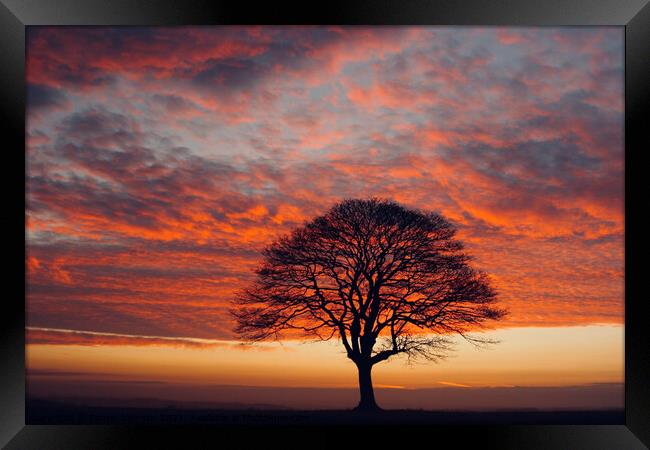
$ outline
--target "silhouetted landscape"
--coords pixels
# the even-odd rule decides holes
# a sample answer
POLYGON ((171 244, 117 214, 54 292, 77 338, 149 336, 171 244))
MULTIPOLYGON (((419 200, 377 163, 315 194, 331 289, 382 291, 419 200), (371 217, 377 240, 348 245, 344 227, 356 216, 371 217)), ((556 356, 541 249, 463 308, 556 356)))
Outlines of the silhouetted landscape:
MULTIPOLYGON (((624 409, 615 409, 594 411, 576 410, 518 410, 482 411, 448 411, 392 410, 366 413, 349 410, 327 410, 311 411, 287 409, 280 409, 272 405, 260 405, 226 404, 210 406, 177 407, 95 406, 36 399, 27 399, 27 415, 29 424, 205 424, 228 425, 334 425, 357 424, 395 424, 399 425, 450 424, 621 424, 625 422, 624 409)), ((139 400, 154 403, 158 402, 145 399, 139 400)))
POLYGON ((376 413, 351 412, 358 400, 358 390, 354 388, 284 388, 241 386, 211 386, 168 383, 102 382, 56 380, 58 381, 28 383, 27 420, 33 424, 62 423, 120 423, 295 424, 394 423, 483 423, 526 424, 540 423, 553 424, 624 424, 623 385, 613 383, 567 387, 514 387, 470 388, 448 387, 424 389, 376 389, 377 399, 384 410, 376 413))

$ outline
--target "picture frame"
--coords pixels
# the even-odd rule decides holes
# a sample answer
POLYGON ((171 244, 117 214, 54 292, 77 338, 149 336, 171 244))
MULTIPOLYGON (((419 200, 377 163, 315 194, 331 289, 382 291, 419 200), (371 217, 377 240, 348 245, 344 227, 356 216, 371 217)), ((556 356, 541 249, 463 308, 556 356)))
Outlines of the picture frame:
MULTIPOLYGON (((409 427, 408 433, 383 429, 381 434, 364 427, 369 442, 386 442, 386 437, 432 438, 438 446, 441 442, 453 442, 455 447, 487 446, 497 448, 640 449, 650 445, 650 385, 650 348, 641 292, 642 268, 639 264, 647 221, 640 200, 644 198, 641 157, 648 144, 647 129, 650 69, 650 7, 647 0, 585 0, 569 2, 561 0, 490 0, 441 1, 407 0, 360 0, 324 3, 318 6, 265 3, 253 6, 247 3, 167 0, 130 1, 68 0, 0 0, 0 19, 2 74, 0 109, 8 138, 5 155, 10 155, 3 178, 7 201, 2 219, 8 238, 6 242, 8 270, 5 282, 10 288, 4 297, 2 319, 3 377, 1 384, 0 443, 8 449, 91 448, 147 448, 244 447, 256 438, 285 443, 310 443, 294 436, 318 438, 318 445, 331 444, 340 439, 340 434, 313 427, 294 429, 269 425, 251 428, 237 427, 38 426, 25 424, 25 266, 25 244, 19 237, 25 233, 25 154, 18 149, 25 149, 25 29, 31 25, 125 25, 303 24, 542 26, 575 26, 612 25, 625 27, 625 384, 625 425, 556 426, 550 425, 517 425, 409 427)), ((340 430, 345 435, 359 433, 359 428, 340 430)))

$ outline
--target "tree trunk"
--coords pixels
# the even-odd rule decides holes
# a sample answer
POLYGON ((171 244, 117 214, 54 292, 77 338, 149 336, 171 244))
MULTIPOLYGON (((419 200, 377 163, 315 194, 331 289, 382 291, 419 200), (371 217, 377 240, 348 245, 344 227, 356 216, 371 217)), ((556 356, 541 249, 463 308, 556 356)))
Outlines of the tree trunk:
POLYGON ((360 411, 378 411, 380 409, 375 400, 375 399, 371 376, 372 364, 363 362, 357 364, 359 377, 360 399, 359 403, 355 410, 360 411))

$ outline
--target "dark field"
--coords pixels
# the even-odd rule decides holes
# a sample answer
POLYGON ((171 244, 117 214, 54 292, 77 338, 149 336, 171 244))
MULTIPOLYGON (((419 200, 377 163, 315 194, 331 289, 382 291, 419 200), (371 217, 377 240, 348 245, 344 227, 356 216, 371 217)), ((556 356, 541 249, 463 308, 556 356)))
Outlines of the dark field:
POLYGON ((175 424, 252 425, 353 425, 361 424, 375 425, 410 425, 459 424, 562 424, 569 425, 592 424, 625 424, 624 410, 618 409, 593 411, 565 410, 558 411, 540 410, 502 410, 490 412, 459 411, 386 410, 375 413, 361 413, 345 410, 306 411, 285 409, 279 410, 268 409, 264 406, 243 408, 237 405, 231 405, 212 408, 182 407, 89 406, 48 400, 27 399, 27 424, 175 424))

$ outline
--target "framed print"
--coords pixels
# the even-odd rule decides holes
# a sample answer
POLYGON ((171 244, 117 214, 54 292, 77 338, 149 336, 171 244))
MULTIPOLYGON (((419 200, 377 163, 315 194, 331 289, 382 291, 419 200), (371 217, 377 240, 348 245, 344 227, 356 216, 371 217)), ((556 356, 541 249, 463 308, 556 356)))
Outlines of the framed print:
POLYGON ((576 4, 520 2, 349 2, 310 12, 276 5, 254 9, 229 3, 123 2, 3 2, 3 113, 11 144, 6 174, 8 233, 11 260, 4 322, 3 444, 8 449, 243 446, 256 437, 296 442, 315 436, 332 443, 349 432, 379 443, 387 434, 423 439, 433 435, 460 447, 531 448, 644 448, 648 443, 648 342, 641 311, 639 256, 643 239, 641 155, 646 131, 650 7, 643 0, 576 4))

